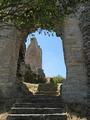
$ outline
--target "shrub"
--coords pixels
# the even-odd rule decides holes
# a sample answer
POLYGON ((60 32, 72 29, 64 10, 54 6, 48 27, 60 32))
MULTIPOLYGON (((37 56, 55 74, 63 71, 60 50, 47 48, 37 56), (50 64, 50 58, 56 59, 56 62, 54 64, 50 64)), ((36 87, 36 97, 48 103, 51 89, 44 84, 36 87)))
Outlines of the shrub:
POLYGON ((63 76, 57 75, 59 76, 56 76, 50 79, 50 82, 54 84, 61 83, 62 83, 65 78, 61 77, 63 76))
POLYGON ((44 78, 38 74, 35 73, 31 70, 30 65, 26 65, 25 68, 25 70, 24 81, 30 83, 45 83, 46 82, 45 78, 44 78))

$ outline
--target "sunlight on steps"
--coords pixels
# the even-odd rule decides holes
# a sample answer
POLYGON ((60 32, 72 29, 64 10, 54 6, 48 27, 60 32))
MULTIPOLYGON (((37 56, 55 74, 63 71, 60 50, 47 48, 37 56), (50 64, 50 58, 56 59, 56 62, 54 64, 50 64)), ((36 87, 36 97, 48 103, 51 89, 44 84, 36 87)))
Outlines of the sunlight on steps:
POLYGON ((52 95, 56 96, 60 95, 60 88, 62 87, 59 87, 63 84, 56 84, 58 85, 50 84, 34 84, 23 82, 23 85, 24 83, 27 87, 29 91, 33 93, 33 95, 51 95, 52 97, 52 95))

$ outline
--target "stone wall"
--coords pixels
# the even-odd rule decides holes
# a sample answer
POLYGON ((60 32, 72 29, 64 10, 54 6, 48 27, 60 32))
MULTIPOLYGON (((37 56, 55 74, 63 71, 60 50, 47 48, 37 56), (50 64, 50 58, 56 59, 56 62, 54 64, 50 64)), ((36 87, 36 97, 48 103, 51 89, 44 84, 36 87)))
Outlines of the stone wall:
MULTIPOLYGON (((70 17, 71 19, 76 20, 72 22, 72 20, 69 22, 65 18, 66 23, 65 26, 67 26, 67 22, 69 23, 68 25, 69 27, 65 27, 65 32, 64 34, 68 32, 66 32, 66 28, 68 29, 70 26, 72 24, 71 29, 72 28, 73 28, 71 32, 71 36, 73 35, 72 32, 72 31, 76 32, 73 34, 77 36, 73 38, 77 38, 77 40, 75 41, 71 40, 75 43, 72 46, 72 42, 69 48, 69 44, 67 49, 66 48, 66 39, 64 40, 65 48, 66 51, 65 52, 66 59, 67 71, 67 80, 64 84, 63 89, 63 97, 66 103, 66 108, 68 115, 68 120, 89 120, 90 118, 90 2, 86 2, 85 4, 78 5, 77 8, 78 8, 74 16, 70 17), (71 59, 72 55, 70 55, 70 59, 68 56, 67 58, 68 52, 67 52, 70 48, 69 52, 69 54, 72 53, 72 48, 74 45, 81 49, 82 50, 77 52, 76 51, 79 49, 76 49, 75 52, 73 52, 74 57, 76 56, 76 58, 74 59, 72 59, 73 61, 76 60, 77 57, 80 57, 81 61, 80 63, 73 64, 75 67, 74 71, 72 71, 70 72, 69 70, 73 68, 71 65, 70 67, 67 60, 70 60, 71 62, 71 59), (68 78, 68 76, 72 76, 72 79, 68 78), (75 31, 77 26, 78 33, 77 31, 75 31), (75 24, 77 20, 77 24, 75 26, 75 24), (81 40, 80 38, 81 35, 81 40), (74 72, 74 76, 73 73, 73 72, 74 72), (76 75, 78 75, 79 73, 79 76, 76 75), (76 54, 74 53, 76 52, 76 54), (76 76, 76 79, 75 77, 76 76), (75 81, 77 82, 74 82, 75 81)), ((69 15, 68 18, 69 19, 69 15)))
MULTIPOLYGON (((16 79, 17 63, 19 51, 19 33, 16 28, 12 25, 11 25, 4 23, 0 23, 0 93, 2 93, 2 95, 5 99, 9 98, 13 98, 13 95, 14 97, 16 93, 15 90, 16 90, 15 85, 16 79)), ((1 101, 1 97, 0 99, 1 101)))
POLYGON ((80 27, 83 37, 83 47, 85 60, 85 64, 87 69, 87 78, 88 82, 87 80, 88 90, 87 94, 88 102, 88 107, 90 104, 90 2, 87 2, 84 7, 84 9, 81 14, 80 17, 80 27))
POLYGON ((77 17, 76 18, 75 14, 71 14, 67 16, 66 15, 64 22, 64 45, 65 59, 67 71, 67 75, 66 79, 67 78, 63 85, 62 90, 63 97, 65 101, 65 102, 70 103, 86 103, 87 101, 87 77, 86 72, 85 61, 83 51, 83 40, 79 25, 79 21, 77 17))

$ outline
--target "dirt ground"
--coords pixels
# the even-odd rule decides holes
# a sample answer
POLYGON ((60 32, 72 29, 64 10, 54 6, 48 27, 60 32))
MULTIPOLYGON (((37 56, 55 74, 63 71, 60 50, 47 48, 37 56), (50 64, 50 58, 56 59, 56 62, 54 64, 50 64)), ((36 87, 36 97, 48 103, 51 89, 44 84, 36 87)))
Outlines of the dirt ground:
POLYGON ((0 120, 6 120, 8 115, 8 113, 4 113, 0 114, 0 120))

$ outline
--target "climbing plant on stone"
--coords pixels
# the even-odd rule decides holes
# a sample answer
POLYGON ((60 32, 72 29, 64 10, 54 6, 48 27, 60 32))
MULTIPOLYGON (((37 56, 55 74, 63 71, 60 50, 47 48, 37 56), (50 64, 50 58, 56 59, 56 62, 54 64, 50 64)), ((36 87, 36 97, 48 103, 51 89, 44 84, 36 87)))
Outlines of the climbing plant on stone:
POLYGON ((14 23, 14 25, 15 25, 20 29, 25 28, 23 29, 28 29, 32 31, 39 27, 43 28, 54 29, 59 25, 62 25, 64 15, 69 13, 68 12, 68 11, 71 12, 74 5, 74 8, 76 4, 80 2, 84 2, 88 0, 54 0, 50 1, 46 0, 0 0, 0 20, 4 22, 14 23))

